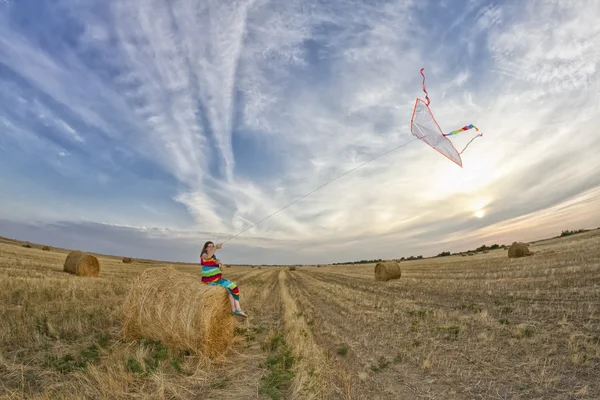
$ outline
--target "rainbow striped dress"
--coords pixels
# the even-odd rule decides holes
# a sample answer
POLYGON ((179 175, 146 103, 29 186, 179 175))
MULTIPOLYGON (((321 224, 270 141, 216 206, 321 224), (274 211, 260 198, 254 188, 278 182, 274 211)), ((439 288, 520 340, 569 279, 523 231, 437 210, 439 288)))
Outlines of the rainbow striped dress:
POLYGON ((216 256, 214 254, 211 259, 205 260, 201 255, 200 260, 202 267, 202 276, 201 281, 210 285, 219 285, 224 287, 232 295, 235 300, 239 301, 239 290, 238 286, 234 283, 222 277, 222 273, 216 260, 216 256))

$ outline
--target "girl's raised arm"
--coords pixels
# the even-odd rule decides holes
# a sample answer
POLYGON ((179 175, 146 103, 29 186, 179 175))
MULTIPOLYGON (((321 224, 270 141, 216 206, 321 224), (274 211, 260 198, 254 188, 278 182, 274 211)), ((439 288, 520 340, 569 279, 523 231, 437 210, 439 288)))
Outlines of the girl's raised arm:
MULTIPOLYGON (((217 245, 213 247, 209 247, 206 249, 207 257, 204 259, 211 259, 217 249, 221 249, 222 248, 222 244, 217 244, 217 245)), ((205 255, 201 255, 202 257, 205 255)))

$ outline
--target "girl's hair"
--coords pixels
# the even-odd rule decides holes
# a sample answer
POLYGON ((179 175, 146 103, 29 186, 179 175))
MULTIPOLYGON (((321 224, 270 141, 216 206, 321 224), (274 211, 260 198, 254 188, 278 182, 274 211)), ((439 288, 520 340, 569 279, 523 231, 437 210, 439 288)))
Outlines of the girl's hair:
POLYGON ((201 252, 201 256, 205 253, 208 245, 211 244, 215 244, 211 241, 206 241, 204 245, 201 252))

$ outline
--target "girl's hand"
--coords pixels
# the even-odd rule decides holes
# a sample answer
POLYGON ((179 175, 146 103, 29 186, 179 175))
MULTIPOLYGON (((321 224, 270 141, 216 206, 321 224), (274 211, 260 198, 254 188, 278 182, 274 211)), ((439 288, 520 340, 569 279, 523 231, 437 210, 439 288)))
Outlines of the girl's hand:
POLYGON ((221 249, 222 248, 222 244, 217 244, 215 248, 217 249, 221 249))

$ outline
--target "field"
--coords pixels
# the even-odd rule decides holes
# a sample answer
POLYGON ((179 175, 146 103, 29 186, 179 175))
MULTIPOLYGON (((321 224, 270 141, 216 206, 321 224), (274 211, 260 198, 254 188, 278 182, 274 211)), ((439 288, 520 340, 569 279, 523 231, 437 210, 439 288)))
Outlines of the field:
MULTIPOLYGON (((98 256, 102 267, 99 278, 80 278, 61 271, 68 250, 41 251, 40 245, 25 249, 20 242, 0 241, 0 398, 63 399, 109 399, 132 398, 189 399, 600 399, 600 231, 594 231, 533 243, 534 256, 510 260, 502 249, 467 257, 453 256, 402 262, 402 278, 387 282, 373 280, 373 265, 323 266, 302 266, 293 271, 283 267, 235 267, 223 269, 226 276, 240 285, 242 305, 251 317, 238 323, 235 343, 225 356, 211 361, 167 349, 160 342, 124 340, 120 335, 120 306, 132 280, 146 268, 166 265, 146 260, 125 264, 118 257, 98 256)), ((199 265, 173 264, 178 269, 200 276, 199 265)), ((226 250, 218 255, 226 262, 226 250)))

